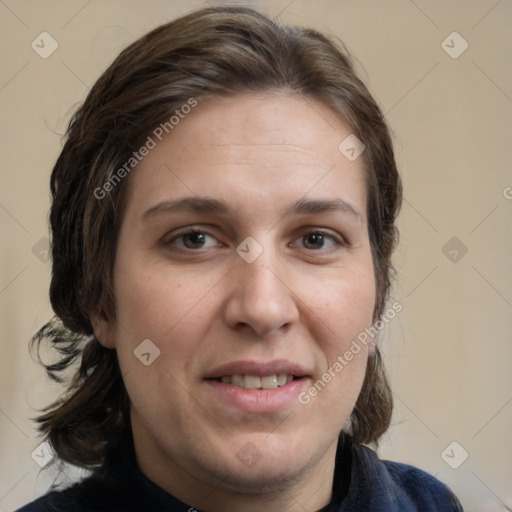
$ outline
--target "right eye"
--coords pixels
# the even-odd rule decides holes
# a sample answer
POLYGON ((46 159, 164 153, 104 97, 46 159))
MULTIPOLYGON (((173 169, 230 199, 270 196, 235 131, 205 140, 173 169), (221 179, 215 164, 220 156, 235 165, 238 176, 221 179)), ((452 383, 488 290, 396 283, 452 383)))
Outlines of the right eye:
POLYGON ((222 244, 216 240, 213 236, 203 231, 197 230, 192 230, 178 235, 169 240, 168 244, 172 244, 177 246, 182 249, 191 250, 204 249, 221 246, 222 244))

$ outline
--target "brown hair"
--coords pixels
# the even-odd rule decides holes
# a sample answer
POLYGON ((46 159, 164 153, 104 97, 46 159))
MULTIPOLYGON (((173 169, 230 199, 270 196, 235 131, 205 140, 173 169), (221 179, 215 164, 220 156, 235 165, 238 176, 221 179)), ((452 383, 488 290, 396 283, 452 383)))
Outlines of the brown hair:
MULTIPOLYGON (((46 435, 61 460, 83 467, 91 468, 101 464, 106 447, 130 431, 129 401, 122 379, 115 350, 106 349, 95 339, 90 314, 102 311, 110 321, 115 320, 115 299, 112 289, 112 276, 118 235, 129 176, 99 196, 98 191, 142 144, 152 130, 190 100, 222 95, 277 90, 320 100, 342 115, 366 148, 363 154, 368 194, 368 224, 376 283, 375 321, 383 314, 390 286, 391 256, 397 237, 395 221, 401 203, 401 184, 395 163, 391 139, 381 112, 365 86, 356 76, 351 61, 343 47, 314 30, 279 24, 248 8, 232 7, 199 10, 155 29, 127 47, 97 81, 69 124, 65 144, 51 175, 52 206, 50 216, 53 262, 50 297, 56 318, 40 330, 33 339, 38 349, 43 340, 49 340, 61 357, 57 363, 45 365, 49 377, 64 384, 64 375, 71 376, 65 393, 38 418, 40 431, 46 435)), ((368 362, 364 384, 351 418, 350 434, 357 443, 376 442, 389 426, 392 408, 392 396, 377 347, 368 362)))

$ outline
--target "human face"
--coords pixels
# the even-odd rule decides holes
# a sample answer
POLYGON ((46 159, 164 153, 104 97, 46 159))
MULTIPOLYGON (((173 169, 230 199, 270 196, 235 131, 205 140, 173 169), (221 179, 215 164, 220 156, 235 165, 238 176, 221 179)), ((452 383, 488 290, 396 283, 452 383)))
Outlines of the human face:
MULTIPOLYGON (((348 349, 355 337, 371 324, 375 298, 375 286, 366 214, 366 190, 362 159, 351 162, 338 151, 338 144, 353 131, 338 115, 318 101, 277 93, 258 96, 247 95, 203 101, 162 140, 132 172, 114 267, 115 321, 100 339, 117 350, 124 381, 131 401, 131 417, 139 466, 152 480, 190 504, 211 493, 254 494, 285 488, 303 489, 312 484, 330 489, 338 435, 351 413, 363 382, 369 348, 364 348, 306 405, 299 399, 348 349), (223 377, 235 375, 267 376, 294 375, 294 380, 272 390, 246 389, 223 377), (143 340, 152 340, 145 352, 146 367, 134 354, 143 340), (155 360, 153 344, 161 351, 155 360)), ((247 377, 244 384, 258 386, 258 378, 247 377)))

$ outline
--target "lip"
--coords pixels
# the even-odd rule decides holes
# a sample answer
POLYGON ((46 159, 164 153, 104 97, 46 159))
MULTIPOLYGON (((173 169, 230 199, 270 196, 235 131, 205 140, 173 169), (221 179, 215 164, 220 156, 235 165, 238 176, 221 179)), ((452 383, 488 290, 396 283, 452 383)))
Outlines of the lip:
POLYGON ((213 380, 206 380, 205 382, 215 396, 215 403, 223 403, 229 407, 233 407, 244 412, 251 413, 275 413, 284 409, 291 404, 297 404, 297 397, 305 388, 309 380, 303 377, 292 381, 281 387, 269 390, 263 389, 249 390, 234 385, 213 380))
POLYGON ((283 410, 292 404, 297 404, 297 397, 306 387, 310 379, 306 371, 301 365, 285 360, 275 360, 266 362, 246 361, 237 361, 224 364, 211 371, 205 378, 205 383, 214 395, 216 403, 222 403, 227 406, 248 413, 275 413, 283 410), (250 390, 227 383, 216 381, 223 376, 234 374, 261 376, 276 374, 292 374, 297 378, 281 387, 271 389, 258 389, 250 390))

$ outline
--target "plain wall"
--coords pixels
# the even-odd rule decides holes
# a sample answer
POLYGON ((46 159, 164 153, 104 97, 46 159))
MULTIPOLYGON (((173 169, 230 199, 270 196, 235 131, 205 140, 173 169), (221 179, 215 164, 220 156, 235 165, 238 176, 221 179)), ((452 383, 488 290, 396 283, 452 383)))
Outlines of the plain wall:
MULTIPOLYGON (((265 11, 287 22, 310 26, 339 36, 357 60, 359 70, 387 116, 394 135, 398 162, 404 181, 405 201, 400 218, 401 242, 394 259, 398 272, 392 298, 403 304, 403 311, 386 327, 381 341, 397 402, 392 427, 381 443, 380 456, 422 467, 453 487, 468 512, 512 509, 512 444, 510 438, 512 418, 512 256, 512 122, 512 4, 506 1, 346 0, 269 0, 261 3, 265 11), (453 59, 467 41, 468 49, 453 59)), ((6 0, 0 3, 0 29, 2 64, 0 75, 1 140, 0 203, 0 511, 12 510, 46 491, 52 475, 42 471, 30 455, 40 442, 30 418, 60 392, 58 386, 50 384, 28 353, 28 340, 51 315, 47 295, 51 269, 46 257, 49 174, 61 147, 61 137, 72 112, 84 99, 89 87, 124 46, 157 25, 207 3, 196 1, 92 1, 6 0), (59 43, 56 51, 44 60, 30 45, 45 30, 59 43)))

